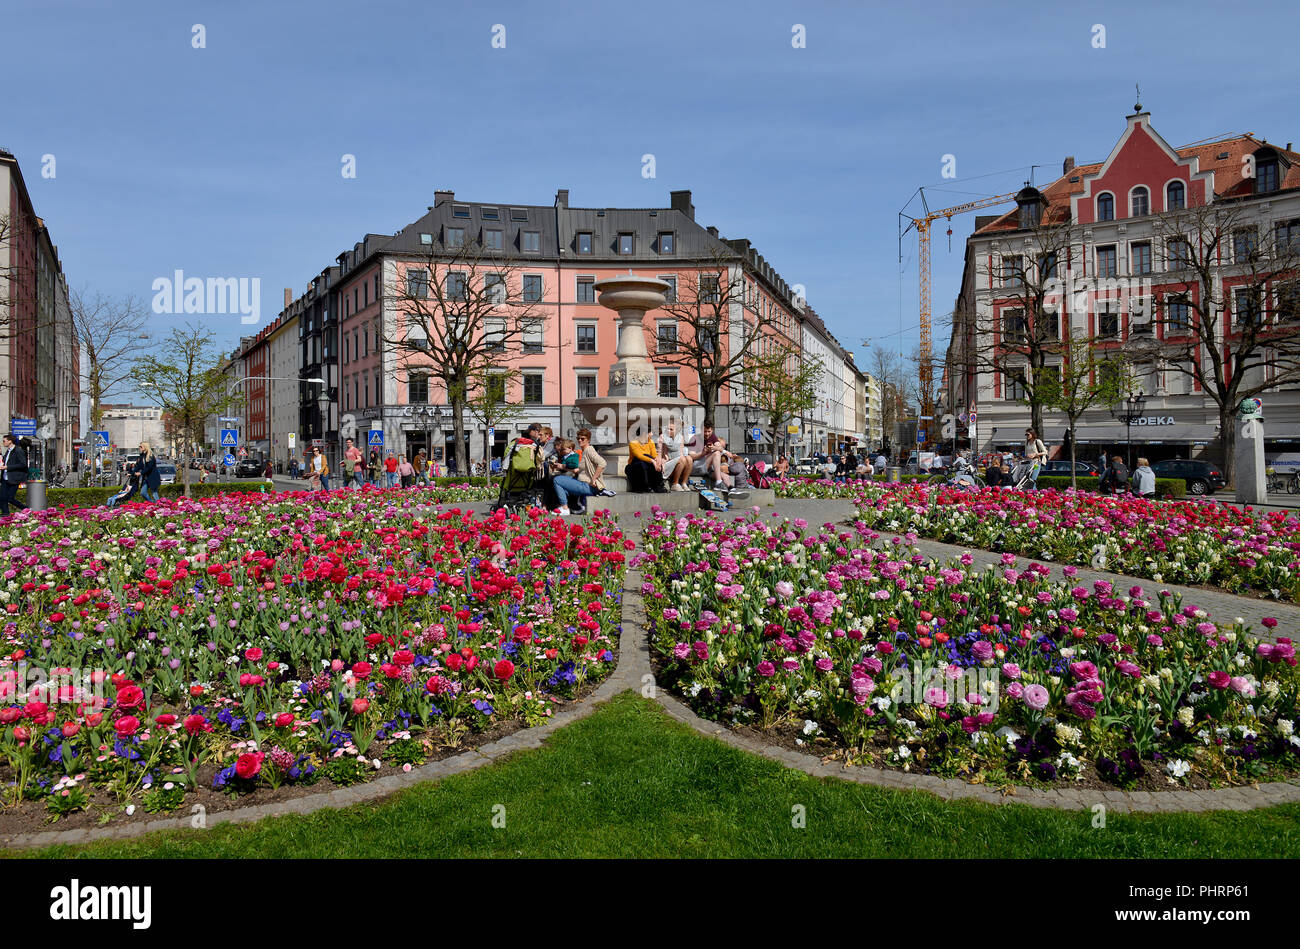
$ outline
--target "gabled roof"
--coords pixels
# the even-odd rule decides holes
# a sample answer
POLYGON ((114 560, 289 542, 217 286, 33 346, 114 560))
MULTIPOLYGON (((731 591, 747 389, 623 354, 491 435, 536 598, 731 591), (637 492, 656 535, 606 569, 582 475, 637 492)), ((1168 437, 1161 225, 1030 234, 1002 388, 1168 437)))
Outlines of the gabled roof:
MULTIPOLYGON (((1181 160, 1193 160, 1192 165, 1198 174, 1212 173, 1215 198, 1249 197, 1253 192, 1252 178, 1246 176, 1246 157, 1263 148, 1273 148, 1281 158, 1279 191, 1300 189, 1300 153, 1268 142, 1248 133, 1170 149, 1181 160)), ((1087 190, 1091 179, 1095 178, 1114 157, 1114 153, 1107 161, 1077 166, 1040 190, 1047 204, 1042 217, 1042 225, 1048 226, 1067 222, 1070 218, 1071 199, 1087 190)), ((976 229, 975 234, 987 234, 1020 230, 1018 208, 1000 215, 994 221, 976 229)))

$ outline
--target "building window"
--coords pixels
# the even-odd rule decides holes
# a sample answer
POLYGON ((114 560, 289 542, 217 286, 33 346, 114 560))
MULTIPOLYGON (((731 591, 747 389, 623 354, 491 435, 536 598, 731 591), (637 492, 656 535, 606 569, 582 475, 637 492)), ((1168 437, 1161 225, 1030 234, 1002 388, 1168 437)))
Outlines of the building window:
POLYGON ((423 404, 429 402, 429 390, 428 377, 423 375, 418 376, 411 376, 408 381, 408 395, 407 402, 413 404, 423 404))
POLYGON ((380 299, 381 295, 381 275, 377 272, 374 276, 374 285, 373 298, 377 303, 380 299))
POLYGON ((1117 254, 1115 246, 1097 247, 1097 272, 1099 277, 1115 277, 1117 273, 1117 254))
POLYGON ((543 281, 541 275, 524 275, 522 284, 523 298, 524 302, 537 302, 541 301, 543 293, 543 281))
POLYGON ((719 280, 718 275, 701 275, 699 286, 699 302, 704 303, 720 303, 719 280))
POLYGON ((1020 401, 1024 399, 1025 395, 1022 378, 1018 370, 1004 372, 1004 397, 1006 401, 1020 401))
POLYGON ((485 384, 487 397, 491 403, 503 403, 507 401, 507 379, 505 375, 497 373, 492 373, 487 376, 485 384))
POLYGON ((1277 321, 1293 321, 1300 320, 1300 281, 1293 281, 1279 285, 1277 292, 1277 321))
POLYGON ((525 353, 539 353, 544 349, 543 320, 530 319, 523 322, 522 329, 522 348, 525 353))
POLYGON ((1248 263, 1255 254, 1258 246, 1258 238, 1256 229, 1252 226, 1235 230, 1233 234, 1233 242, 1234 262, 1238 264, 1248 263))
POLYGON ((1169 241, 1168 246, 1169 267, 1173 270, 1187 269, 1192 263, 1190 242, 1183 238, 1174 238, 1169 241))
POLYGON ((502 230, 492 229, 484 231, 484 245, 487 249, 500 251, 502 248, 502 230))
POLYGON ((1027 334, 1027 327, 1023 308, 1003 311, 1003 335, 1004 341, 1012 343, 1025 341, 1027 334))
POLYGON ((1300 254, 1300 219, 1280 222, 1275 225, 1275 249, 1277 254, 1283 256, 1290 254, 1300 254))
POLYGON ((485 320, 485 348, 492 352, 504 352, 506 348, 505 339, 505 321, 498 319, 485 320))
POLYGON ((1040 256, 1039 263, 1040 281, 1043 282, 1057 278, 1058 262, 1058 255, 1054 252, 1050 252, 1040 256))
POLYGON ((463 227, 448 227, 446 230, 446 246, 457 248, 464 246, 465 231, 463 227))
POLYGON ((665 301, 669 304, 677 303, 677 277, 674 275, 660 275, 658 278, 669 284, 669 288, 665 292, 665 301))
POLYGON ((528 222, 528 214, 526 209, 516 208, 512 208, 510 214, 511 221, 518 222, 528 222))
POLYGON ((1255 194, 1261 194, 1278 190, 1279 184, 1279 164, 1275 157, 1264 159, 1256 162, 1256 181, 1255 194))
POLYGON ((1190 327, 1190 308, 1186 298, 1172 298, 1166 301, 1166 332, 1170 334, 1186 333, 1190 327))
POLYGON ((423 326, 416 324, 408 326, 406 339, 408 348, 427 351, 428 345, 428 338, 423 326))
POLYGON ((674 236, 672 232, 660 232, 658 236, 659 254, 674 254, 674 236))
POLYGON ((678 377, 676 373, 661 373, 658 378, 658 393, 660 397, 667 398, 676 398, 678 395, 678 377))
POLYGON ((1058 313, 1054 311, 1044 311, 1041 316, 1042 322, 1042 339, 1051 340, 1060 340, 1060 318, 1058 313))
POLYGON ((432 235, 428 233, 420 233, 420 243, 424 245, 432 245, 432 235))
POLYGON ((1134 217, 1145 216, 1150 213, 1150 205, 1149 192, 1147 188, 1142 185, 1133 189, 1130 199, 1131 209, 1130 216, 1134 217))
POLYGON ((581 353, 596 353, 596 324, 577 324, 576 329, 576 352, 581 353))
POLYGON ((618 236, 618 251, 620 255, 632 255, 634 252, 634 235, 631 233, 620 233, 618 236))
POLYGON ((1262 321, 1262 310, 1258 291, 1253 288, 1239 288, 1234 290, 1234 309, 1237 317, 1236 322, 1240 325, 1251 323, 1258 326, 1262 321))
POLYGON ((1151 246, 1149 242, 1142 242, 1130 244, 1132 272, 1133 275, 1146 275, 1152 273, 1151 246))
POLYGON ((1175 181, 1168 184, 1166 191, 1166 210, 1178 210, 1185 208, 1185 187, 1182 182, 1175 181))
POLYGON ((1023 270, 1022 259, 1020 255, 1003 255, 1002 260, 1002 269, 1001 273, 1003 286, 1016 287, 1023 285, 1023 270))
POLYGON ((532 405, 543 404, 543 374, 539 372, 528 372, 523 374, 523 403, 532 405))
POLYGON ((540 233, 536 231, 524 231, 521 235, 521 251, 533 253, 540 252, 540 233))
POLYGON ((1104 339, 1117 337, 1119 333, 1119 314, 1117 310, 1103 309, 1097 312, 1098 328, 1097 333, 1098 337, 1104 339))
POLYGON ((484 275, 484 293, 487 300, 494 304, 504 303, 507 298, 506 278, 504 274, 489 273, 484 275))
POLYGON ((578 399, 597 398, 597 378, 595 374, 589 373, 577 374, 576 380, 577 384, 576 389, 578 399))
POLYGON ((1109 193, 1098 196, 1096 204, 1098 221, 1110 221, 1114 220, 1114 197, 1109 193))
POLYGON ((677 351, 677 324, 668 322, 659 322, 657 326, 657 353, 673 353, 677 351))
POLYGON ((422 299, 428 298, 429 284, 429 275, 427 269, 411 269, 406 272, 407 284, 407 296, 422 299))
POLYGON ((596 294, 594 288, 594 277, 581 277, 577 279, 576 288, 576 303, 596 303, 596 294))
POLYGON ((446 292, 449 300, 462 302, 466 300, 467 295, 466 291, 467 283, 466 274, 463 272, 453 272, 447 273, 446 284, 446 292))
POLYGON ((453 205, 453 217, 460 218, 470 218, 470 210, 468 205, 453 205))
POLYGON ((481 215, 484 220, 489 220, 496 221, 500 219, 498 208, 481 208, 481 215))
POLYGON ((592 252, 592 232, 579 232, 577 235, 577 253, 589 256, 592 252))

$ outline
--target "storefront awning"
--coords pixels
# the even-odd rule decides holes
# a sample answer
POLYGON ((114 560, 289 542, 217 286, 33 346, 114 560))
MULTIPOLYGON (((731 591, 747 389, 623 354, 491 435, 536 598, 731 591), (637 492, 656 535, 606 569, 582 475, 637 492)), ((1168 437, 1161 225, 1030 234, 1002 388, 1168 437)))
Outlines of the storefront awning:
MULTIPOLYGON (((1155 426, 1145 425, 1128 428, 1121 423, 1106 425, 1094 425, 1076 432, 1076 443, 1082 445, 1123 445, 1130 439, 1135 446, 1147 444, 1155 445, 1208 444, 1217 439, 1217 426, 1212 424, 1181 423, 1155 426)), ((1052 433, 1056 441, 1060 441, 1063 434, 1052 433)))

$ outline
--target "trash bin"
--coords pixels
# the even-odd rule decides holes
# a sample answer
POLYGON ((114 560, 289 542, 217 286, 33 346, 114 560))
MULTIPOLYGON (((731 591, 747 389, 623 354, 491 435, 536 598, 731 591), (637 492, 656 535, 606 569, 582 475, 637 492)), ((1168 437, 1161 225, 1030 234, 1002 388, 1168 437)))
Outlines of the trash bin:
POLYGON ((33 511, 40 511, 45 510, 47 505, 46 484, 45 480, 34 480, 26 482, 26 503, 28 508, 33 511))
POLYGON ((901 467, 892 466, 887 468, 887 481, 893 483, 899 483, 901 480, 901 467))

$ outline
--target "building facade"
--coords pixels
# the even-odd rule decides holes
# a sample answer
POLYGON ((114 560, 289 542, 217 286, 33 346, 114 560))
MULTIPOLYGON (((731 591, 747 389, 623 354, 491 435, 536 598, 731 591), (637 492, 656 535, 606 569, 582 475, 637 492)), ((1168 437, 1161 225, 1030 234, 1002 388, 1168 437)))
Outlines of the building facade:
MULTIPOLYGON (((1016 377, 989 364, 987 346, 1025 337, 1024 288, 1027 280, 1049 288, 1042 305, 1053 339, 1085 338, 1097 353, 1121 357, 1132 369, 1131 391, 1146 398, 1143 415, 1126 419, 1112 406, 1092 406, 1076 427, 1079 458, 1119 449, 1130 437, 1148 458, 1199 457, 1221 462, 1218 407, 1194 378, 1177 368, 1194 334, 1189 328, 1189 256, 1203 251, 1213 263, 1212 298, 1231 302, 1216 324, 1215 346, 1229 368, 1242 321, 1261 305, 1234 289, 1245 283, 1246 262, 1259 246, 1276 260, 1300 245, 1300 154, 1247 134, 1173 149, 1150 125, 1150 114, 1137 109, 1104 162, 1077 166, 1067 158, 1060 177, 1042 189, 1027 188, 1017 196, 1017 209, 1002 215, 980 217, 967 244, 963 277, 948 351, 944 408, 964 423, 968 411, 979 410, 974 430, 959 424, 959 439, 982 450, 1020 446, 1031 413, 1016 377), (1169 236, 1190 215, 1205 220, 1221 209, 1234 231, 1209 248, 1183 249, 1202 232, 1169 236), (1065 236, 1057 249, 1046 255, 1039 238, 1049 228, 1065 236)), ((1266 452, 1297 450, 1300 443, 1300 384, 1283 380, 1264 395, 1266 452)), ((1268 281, 1264 308, 1279 334, 1290 333, 1300 313, 1284 301, 1298 299, 1296 274, 1268 281)), ((1062 413, 1045 409, 1043 438, 1051 445, 1062 443, 1068 422, 1062 413)), ((1279 346, 1254 373, 1282 373, 1295 363, 1279 346)), ((1049 356, 1044 372, 1059 372, 1061 355, 1049 356)), ((1195 356, 1209 364, 1211 354, 1198 345, 1195 356)))
POLYGON ((44 221, 36 213, 16 158, 0 148, 0 430, 8 431, 14 418, 36 419, 39 438, 45 443, 47 465, 71 464, 75 459, 75 445, 80 436, 80 362, 68 294, 67 282, 55 244, 44 221))
POLYGON ((128 404, 102 404, 103 417, 102 422, 103 430, 108 431, 111 451, 130 453, 137 450, 141 442, 148 442, 155 453, 167 455, 168 446, 161 408, 128 404))

